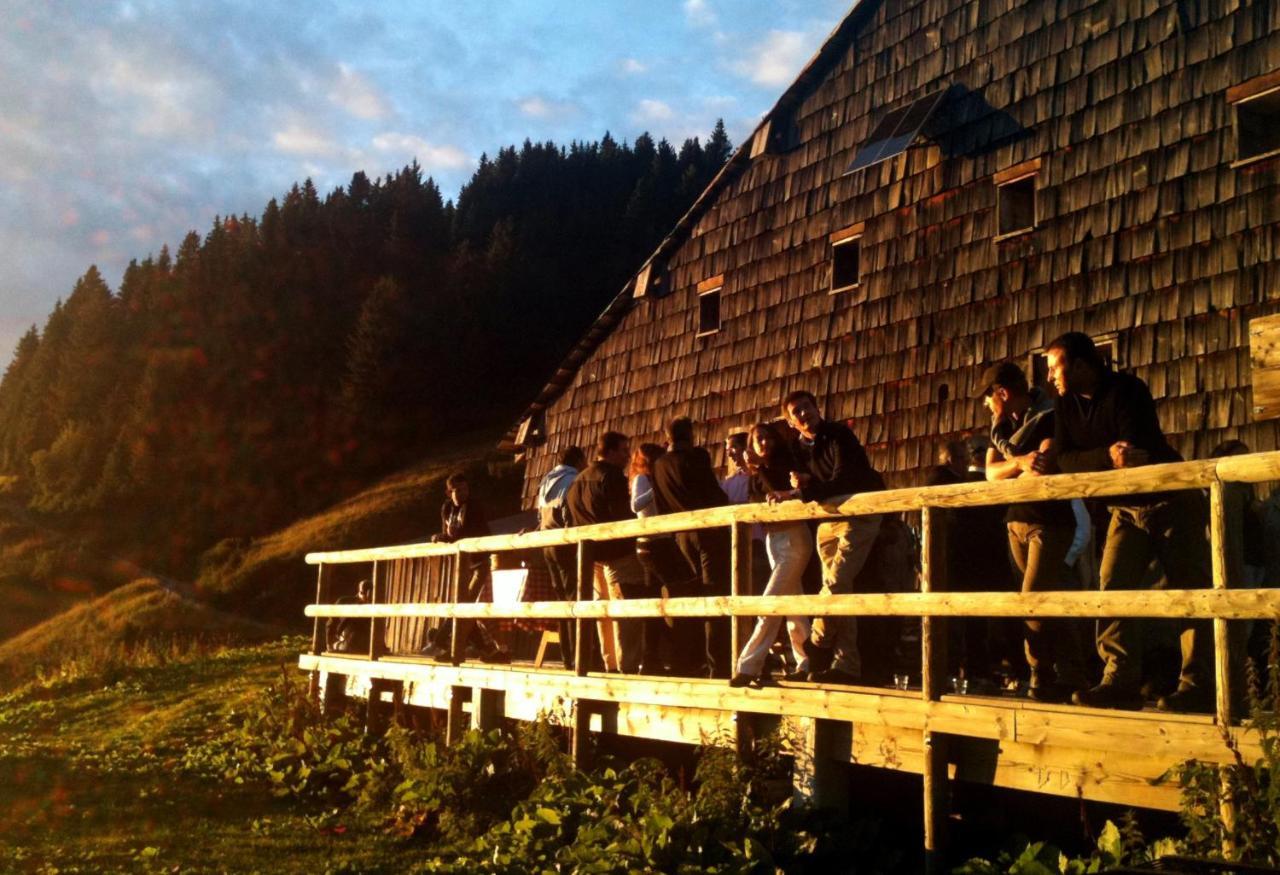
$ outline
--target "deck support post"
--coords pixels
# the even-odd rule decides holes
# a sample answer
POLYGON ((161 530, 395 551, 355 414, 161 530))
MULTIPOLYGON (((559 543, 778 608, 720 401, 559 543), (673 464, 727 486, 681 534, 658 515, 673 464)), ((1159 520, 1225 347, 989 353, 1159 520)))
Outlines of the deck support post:
POLYGON ((580 769, 584 769, 589 765, 590 753, 590 726, 593 709, 588 699, 575 699, 573 703, 571 744, 570 753, 573 764, 580 769))
MULTIPOLYGON (((730 596, 735 597, 752 594, 752 561, 751 524, 735 523, 731 527, 731 559, 730 596)), ((731 616, 731 638, 730 673, 736 673, 737 660, 743 645, 743 623, 752 622, 752 618, 731 616)), ((746 728, 750 715, 735 711, 733 723, 734 745, 740 755, 746 751, 751 739, 750 732, 746 728)))
MULTIPOLYGON (((329 566, 321 562, 318 566, 315 604, 324 604, 328 600, 331 574, 329 566)), ((326 644, 323 628, 324 624, 323 618, 316 617, 314 621, 311 651, 313 655, 318 655, 324 652, 326 644)), ((321 693, 321 672, 313 671, 310 676, 309 683, 309 695, 312 701, 317 701, 321 693)))
MULTIPOLYGON (((926 872, 939 873, 945 871, 945 850, 949 795, 947 754, 944 736, 925 727, 922 738, 924 755, 922 767, 924 843, 926 872)), ((946 639, 945 623, 942 619, 926 616, 921 621, 921 667, 922 699, 935 702, 940 699, 946 663, 945 647, 946 639)), ((933 591, 933 580, 942 556, 937 543, 937 509, 927 507, 922 510, 920 590, 926 593, 933 591)))
POLYGON ((793 790, 796 801, 816 808, 831 809, 846 816, 849 809, 849 789, 848 774, 845 762, 849 758, 852 746, 852 726, 851 722, 819 718, 799 718, 800 735, 793 771, 793 790))
POLYGON ((490 730, 500 728, 505 712, 505 692, 501 690, 493 690, 481 688, 475 688, 473 692, 472 709, 472 727, 486 732, 490 730))
MULTIPOLYGON (((1223 732, 1229 732, 1232 724, 1231 653, 1229 624, 1226 619, 1216 618, 1212 621, 1214 648, 1214 671, 1216 698, 1216 720, 1223 732)), ((1219 590, 1227 589, 1230 585, 1229 575, 1230 559, 1227 554, 1227 512, 1223 483, 1216 475, 1210 486, 1210 540, 1213 588, 1219 590)), ((1236 806, 1231 794, 1230 767, 1222 767, 1222 782, 1223 794, 1220 803, 1220 813, 1225 833, 1228 837, 1233 833, 1236 820, 1236 806)), ((1233 859, 1235 855, 1234 841, 1226 837, 1222 849, 1225 859, 1233 859)), ((1244 524, 1242 520, 1231 520, 1237 529, 1244 524)))
POLYGON ((466 730, 464 705, 472 696, 471 688, 463 686, 451 686, 446 725, 446 745, 452 745, 458 742, 466 730))

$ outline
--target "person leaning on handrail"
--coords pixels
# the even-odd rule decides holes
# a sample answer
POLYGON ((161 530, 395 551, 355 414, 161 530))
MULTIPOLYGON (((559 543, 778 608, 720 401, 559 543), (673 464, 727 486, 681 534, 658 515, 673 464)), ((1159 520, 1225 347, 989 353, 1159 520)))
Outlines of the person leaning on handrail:
MULTIPOLYGON (((772 570, 762 596, 803 595, 801 578, 814 550, 814 542, 806 521, 771 523, 765 527, 765 542, 767 557, 772 570)), ((750 469, 749 500, 764 501, 772 494, 791 490, 790 477, 799 470, 790 447, 783 443, 772 424, 762 423, 751 428, 748 461, 750 469)), ((765 662, 768 651, 777 637, 784 617, 759 617, 751 634, 740 652, 735 673, 730 680, 730 686, 760 686, 766 681, 765 662)), ((785 618, 797 669, 792 679, 807 679, 810 661, 804 649, 811 631, 807 616, 789 616, 785 618)))
MULTIPOLYGON (((628 436, 608 430, 598 438, 594 462, 577 475, 566 497, 570 525, 577 526, 633 519, 626 470, 630 455, 630 441, 628 436)), ((634 538, 600 540, 592 545, 592 559, 602 573, 608 599, 642 598, 646 593, 644 571, 637 558, 634 538)), ((607 670, 613 667, 625 673, 636 673, 640 668, 643 645, 644 619, 625 619, 617 622, 617 653, 613 653, 615 665, 610 667, 608 644, 611 625, 608 620, 600 622, 602 655, 607 670)))
MULTIPOLYGON (((977 390, 991 416, 991 446, 986 453, 985 476, 990 481, 1037 475, 1031 466, 1037 452, 1052 441, 1054 433, 1054 398, 1040 387, 1030 388, 1023 370, 1011 361, 990 366, 983 374, 977 390)), ((1071 588, 1078 522, 1071 501, 1041 501, 1009 504, 1005 517, 1008 553, 1021 576, 1022 593, 1071 588)), ((1045 620, 1028 618, 1024 622, 1023 647, 1030 674, 1028 697, 1037 701, 1064 702, 1085 683, 1081 654, 1081 646, 1074 619, 1045 620)))
MULTIPOLYGON (((1164 436, 1150 390, 1140 378, 1114 371, 1104 363, 1091 339, 1081 332, 1069 332, 1055 339, 1046 350, 1049 378, 1057 390, 1055 434, 1051 453, 1036 452, 1030 465, 1036 473, 1097 471, 1183 461, 1164 436)), ((1102 590, 1139 589, 1153 559, 1161 563, 1168 586, 1175 589, 1205 588, 1210 584, 1211 570, 1206 530, 1208 505, 1203 494, 1192 489, 1115 497, 1108 502, 1111 517, 1101 560, 1100 585, 1102 590)), ((1073 695, 1076 704, 1127 709, 1141 709, 1143 620, 1119 618, 1098 622, 1096 645, 1105 667, 1100 683, 1073 695)), ((1212 705, 1212 691, 1201 656, 1208 625, 1201 621, 1181 621, 1181 666, 1177 688, 1156 702, 1161 711, 1204 711, 1212 705)))
MULTIPOLYGON (((539 485, 536 504, 539 518, 539 530, 551 530, 565 528, 567 519, 565 500, 568 490, 580 471, 586 466, 586 454, 576 445, 567 448, 559 454, 558 464, 545 475, 539 485)), ((543 555, 554 589, 561 600, 577 600, 577 551, 573 545, 565 544, 543 548, 543 555)), ((563 618, 559 623, 560 651, 565 669, 573 669, 574 623, 563 618)))
MULTIPOLYGON (((773 493, 772 501, 794 498, 819 502, 842 496, 885 489, 881 475, 872 468, 864 449, 847 425, 824 419, 813 394, 804 389, 788 393, 781 407, 785 418, 800 435, 793 449, 802 469, 791 476, 791 491, 773 493)), ((822 567, 822 595, 851 593, 881 530, 882 515, 874 514, 820 523, 817 532, 817 550, 822 567)), ((854 684, 862 679, 862 662, 858 648, 857 623, 854 617, 816 617, 812 623, 810 639, 806 647, 811 663, 810 680, 821 683, 854 684), (818 667, 829 660, 829 668, 818 667)))
MULTIPOLYGON (((668 428, 669 450, 655 462, 653 477, 655 501, 660 514, 706 509, 726 505, 728 501, 716 478, 709 454, 704 448, 695 446, 693 422, 685 416, 672 421, 668 428)), ((677 533, 676 542, 695 574, 701 596, 727 596, 730 592, 730 539, 725 528, 710 528, 677 533)), ((705 642, 706 676, 727 679, 730 675, 732 656, 729 617, 717 617, 704 622, 705 642)), ((678 673, 683 674, 690 666, 686 663, 678 673)), ((693 654, 681 654, 689 660, 696 658, 693 654)))

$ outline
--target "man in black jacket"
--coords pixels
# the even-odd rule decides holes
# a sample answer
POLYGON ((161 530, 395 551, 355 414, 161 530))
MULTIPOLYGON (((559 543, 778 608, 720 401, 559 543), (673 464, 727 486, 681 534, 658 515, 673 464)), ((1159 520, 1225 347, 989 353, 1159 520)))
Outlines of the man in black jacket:
MULTIPOLYGON (((433 542, 450 543, 468 538, 488 536, 490 529, 482 508, 470 498, 469 484, 464 474, 459 472, 451 475, 446 482, 447 497, 441 507, 441 532, 432 538, 433 542)), ((463 661, 469 639, 474 631, 479 640, 483 661, 493 663, 510 663, 510 654, 498 647, 493 636, 482 621, 466 619, 454 622, 454 645, 448 660, 457 665, 463 661)), ((489 557, 485 554, 463 553, 460 573, 467 582, 460 587, 459 598, 461 602, 476 602, 490 582, 489 557)))
MULTIPOLYGON (((825 420, 812 393, 799 389, 790 393, 783 402, 782 409, 787 421, 800 434, 795 458, 807 460, 807 470, 792 475, 793 492, 775 494, 772 499, 798 498, 819 502, 858 493, 884 490, 883 478, 871 466, 865 451, 850 429, 841 423, 825 420)), ((880 514, 820 523, 817 532, 817 551, 822 567, 822 595, 853 593, 855 583, 875 543, 881 524, 880 514)), ((810 679, 822 683, 852 684, 861 680, 862 664, 858 648, 856 619, 852 617, 816 617, 811 628, 811 645, 832 651, 830 669, 811 672, 810 679)))
MULTIPOLYGON (((669 450, 655 462, 653 473, 655 503, 660 514, 719 507, 728 504, 728 499, 718 482, 709 455, 705 449, 693 445, 693 423, 685 416, 672 421, 668 427, 669 450)), ((677 533, 677 545, 695 572, 700 592, 690 586, 678 595, 722 596, 730 593, 729 568, 730 541, 725 529, 716 528, 677 533)), ((715 618, 704 623, 707 676, 728 679, 732 664, 730 618, 715 618)), ((678 622, 674 631, 678 661, 677 674, 697 671, 689 644, 696 635, 696 626, 678 622)))
MULTIPOLYGON (((576 476, 565 497, 565 504, 570 525, 576 526, 635 519, 631 510, 629 487, 625 471, 630 455, 630 441, 625 435, 610 431, 603 434, 598 440, 595 460, 576 476)), ((601 540, 592 546, 592 558, 602 571, 610 597, 639 598, 646 595, 644 570, 637 558, 634 538, 601 540)), ((644 620, 633 619, 617 621, 620 654, 615 654, 618 668, 625 673, 637 673, 644 650, 644 620)), ((604 636, 610 625, 607 621, 599 624, 604 636)), ((602 649, 609 652, 602 638, 602 649)))
MULTIPOLYGON (((1058 389, 1053 453, 1033 459, 1035 470, 1072 473, 1136 467, 1182 460, 1163 435, 1151 394, 1143 380, 1113 371, 1103 363, 1090 337, 1072 331, 1055 339, 1046 350, 1049 378, 1058 389)), ((1101 589, 1133 589, 1141 587, 1152 559, 1158 560, 1171 589, 1206 588, 1212 577, 1206 538, 1207 508, 1202 493, 1185 490, 1127 496, 1113 500, 1100 572, 1101 589)), ((1143 624, 1140 620, 1116 619, 1098 622, 1097 649, 1106 666, 1100 683, 1073 696, 1078 705, 1135 709, 1143 706, 1140 692, 1143 624)), ((1204 639, 1206 624, 1185 622, 1181 633, 1182 657, 1178 688, 1158 701, 1161 710, 1205 710, 1213 699, 1196 648, 1204 639)))

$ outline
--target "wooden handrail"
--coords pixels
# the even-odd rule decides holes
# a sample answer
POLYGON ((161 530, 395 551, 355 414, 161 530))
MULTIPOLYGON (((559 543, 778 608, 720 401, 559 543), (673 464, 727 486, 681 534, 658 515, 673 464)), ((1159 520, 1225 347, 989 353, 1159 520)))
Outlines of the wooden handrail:
POLYGON ((408 617, 454 617, 468 619, 575 619, 736 616, 801 616, 1070 617, 1093 618, 1128 617, 1242 620, 1247 619, 1280 619, 1280 589, 1239 589, 1165 590, 1096 591, 879 593, 835 595, 708 597, 574 601, 525 602, 501 605, 484 602, 471 603, 326 604, 306 606, 306 616, 371 618, 408 617))
POLYGON ((827 519, 938 508, 962 508, 1076 498, 1100 498, 1184 489, 1207 489, 1216 481, 1253 483, 1280 480, 1280 451, 1215 459, 1145 466, 1140 468, 928 487, 906 488, 859 494, 823 503, 793 501, 776 504, 745 504, 562 529, 473 538, 450 544, 427 543, 310 553, 305 557, 308 564, 344 564, 432 556, 449 556, 459 551, 477 553, 532 549, 580 542, 663 534, 744 523, 768 523, 827 519))

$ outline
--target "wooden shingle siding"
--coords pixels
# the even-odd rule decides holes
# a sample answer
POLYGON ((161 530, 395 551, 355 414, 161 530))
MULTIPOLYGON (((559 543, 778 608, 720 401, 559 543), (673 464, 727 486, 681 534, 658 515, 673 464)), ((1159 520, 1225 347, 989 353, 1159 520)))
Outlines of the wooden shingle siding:
POLYGON ((1248 321, 1280 310, 1280 159, 1236 168, 1229 89, 1280 71, 1280 6, 1268 0, 1187 1, 1120 0, 884 0, 791 110, 802 145, 783 154, 758 154, 722 187, 665 254, 670 294, 636 301, 547 408, 548 442, 528 455, 526 504, 560 448, 572 443, 589 447, 604 428, 622 429, 638 440, 659 440, 664 420, 681 413, 693 416, 718 462, 724 432, 776 414, 780 397, 795 387, 815 390, 831 418, 849 419, 892 485, 914 484, 941 441, 986 425, 971 392, 982 365, 1009 357, 1025 364, 1028 354, 1067 329, 1117 337, 1121 365, 1149 382, 1172 442, 1188 458, 1205 456, 1221 440, 1239 437, 1259 451, 1277 449, 1276 422, 1252 420, 1248 321), (925 137, 900 157, 845 175, 851 158, 884 113, 950 83, 978 92, 993 113, 954 139, 980 145, 1004 113, 1028 135, 973 154, 949 156, 925 137), (997 243, 995 174, 1038 159, 1038 225, 1028 232, 997 243), (844 294, 830 295, 831 235, 862 222, 861 283, 844 294), (698 282, 723 274, 720 332, 697 338, 698 282))

